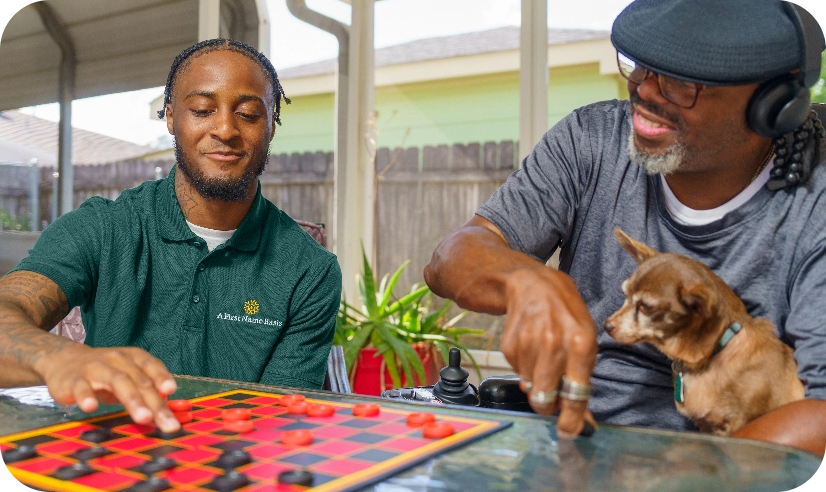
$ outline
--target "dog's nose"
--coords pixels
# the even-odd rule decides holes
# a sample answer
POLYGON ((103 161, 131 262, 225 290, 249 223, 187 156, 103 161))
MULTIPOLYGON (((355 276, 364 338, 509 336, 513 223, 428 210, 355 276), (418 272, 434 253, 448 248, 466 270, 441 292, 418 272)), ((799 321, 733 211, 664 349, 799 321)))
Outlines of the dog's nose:
POLYGON ((615 326, 614 325, 610 320, 611 319, 607 319, 604 323, 604 328, 610 335, 610 332, 614 330, 615 326))

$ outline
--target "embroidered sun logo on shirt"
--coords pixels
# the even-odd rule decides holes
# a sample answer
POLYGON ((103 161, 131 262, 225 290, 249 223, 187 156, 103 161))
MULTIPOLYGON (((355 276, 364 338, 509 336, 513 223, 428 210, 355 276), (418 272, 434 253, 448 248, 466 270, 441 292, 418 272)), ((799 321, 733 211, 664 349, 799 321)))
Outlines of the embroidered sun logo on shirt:
POLYGON ((254 300, 250 300, 244 303, 244 310, 247 315, 254 315, 258 313, 260 307, 258 302, 254 300))

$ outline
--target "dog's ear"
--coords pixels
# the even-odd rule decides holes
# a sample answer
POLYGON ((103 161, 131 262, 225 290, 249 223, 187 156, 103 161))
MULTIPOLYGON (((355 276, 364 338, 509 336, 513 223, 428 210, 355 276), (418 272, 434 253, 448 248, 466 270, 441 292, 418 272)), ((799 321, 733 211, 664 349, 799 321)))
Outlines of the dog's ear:
POLYGON ((708 318, 710 311, 710 307, 711 299, 707 287, 700 283, 699 283, 686 287, 680 287, 680 293, 681 301, 687 308, 696 312, 703 318, 708 318))
POLYGON ((638 264, 659 254, 659 252, 641 242, 634 240, 618 227, 614 227, 614 234, 621 247, 627 251, 638 264))

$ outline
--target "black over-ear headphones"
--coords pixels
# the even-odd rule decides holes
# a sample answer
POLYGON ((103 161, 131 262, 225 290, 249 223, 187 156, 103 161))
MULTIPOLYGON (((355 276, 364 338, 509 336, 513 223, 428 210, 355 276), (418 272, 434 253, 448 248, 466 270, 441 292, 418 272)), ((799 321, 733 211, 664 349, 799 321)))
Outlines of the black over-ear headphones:
POLYGON ((757 133, 766 137, 775 138, 787 133, 800 126, 807 118, 811 105, 809 89, 819 80, 821 65, 821 58, 823 42, 823 34, 817 22, 811 14, 799 6, 786 1, 782 2, 784 9, 794 25, 798 36, 802 57, 798 75, 785 74, 765 82, 759 86, 750 100, 747 110, 747 120, 750 127, 757 133))

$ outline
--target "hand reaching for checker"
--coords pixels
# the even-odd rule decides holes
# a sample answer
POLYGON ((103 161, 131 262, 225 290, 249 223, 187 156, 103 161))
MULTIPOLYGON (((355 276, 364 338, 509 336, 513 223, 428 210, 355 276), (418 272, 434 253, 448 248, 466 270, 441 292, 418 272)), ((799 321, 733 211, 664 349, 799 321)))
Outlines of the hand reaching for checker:
POLYGON ((136 423, 145 424, 153 422, 164 432, 176 432, 181 426, 167 406, 164 397, 173 393, 177 388, 175 381, 162 362, 142 349, 132 347, 112 348, 94 348, 74 343, 49 356, 41 358, 35 366, 35 370, 41 375, 55 401, 62 404, 76 403, 83 412, 91 412, 97 409, 99 402, 110 404, 121 403, 136 423))
POLYGON ((596 329, 586 307, 570 277, 547 267, 518 270, 510 275, 506 283, 507 315, 501 346, 502 352, 522 380, 520 386, 528 393, 531 406, 538 414, 549 415, 561 410, 557 425, 558 437, 569 440, 581 433, 587 420, 593 428, 597 425, 587 408, 590 387, 589 383, 597 355, 596 329))
POLYGON ((176 383, 161 361, 140 348, 93 348, 47 332, 70 311, 67 297, 57 284, 45 276, 30 271, 16 271, 0 279, 0 367, 5 368, 0 374, 0 386, 26 386, 46 384, 55 401, 65 404, 76 403, 85 412, 95 411, 99 403, 122 403, 135 422, 144 423, 155 422, 162 431, 173 432, 180 428, 179 424, 165 404, 163 396, 175 392, 176 383))

